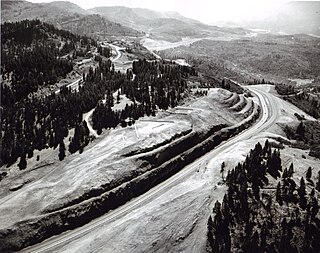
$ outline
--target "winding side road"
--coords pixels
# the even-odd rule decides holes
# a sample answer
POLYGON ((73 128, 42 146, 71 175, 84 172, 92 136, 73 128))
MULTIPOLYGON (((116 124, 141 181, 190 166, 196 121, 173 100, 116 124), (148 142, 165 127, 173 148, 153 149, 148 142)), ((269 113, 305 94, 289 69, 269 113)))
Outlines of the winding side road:
MULTIPOLYGON (((84 120, 86 121, 89 131, 95 138, 99 138, 99 136, 95 130, 93 128, 89 119, 90 119, 93 113, 95 108, 92 109, 84 115, 84 120)), ((116 62, 121 56, 121 48, 115 45, 109 44, 109 46, 115 50, 117 54, 114 58, 111 59, 112 62, 116 62)))
POLYGON ((261 88, 249 86, 247 88, 253 92, 259 99, 261 108, 261 115, 257 122, 253 126, 234 137, 222 143, 216 148, 187 166, 182 170, 167 180, 156 186, 144 194, 130 201, 124 205, 98 218, 83 226, 48 239, 38 244, 25 249, 20 252, 52 252, 59 251, 63 246, 68 248, 68 244, 76 240, 84 240, 89 233, 94 231, 103 225, 106 226, 113 221, 114 221, 153 201, 157 201, 158 197, 164 194, 174 186, 180 182, 182 182, 196 172, 200 163, 207 162, 210 157, 217 156, 224 152, 240 141, 246 140, 272 126, 276 121, 280 113, 277 106, 277 101, 271 94, 264 92, 261 88))

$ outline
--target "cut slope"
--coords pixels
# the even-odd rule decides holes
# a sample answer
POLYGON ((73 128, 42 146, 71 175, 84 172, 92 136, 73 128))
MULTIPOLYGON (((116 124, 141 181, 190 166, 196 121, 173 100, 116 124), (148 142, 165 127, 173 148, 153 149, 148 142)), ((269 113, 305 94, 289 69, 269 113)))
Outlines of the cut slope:
MULTIPOLYGON (((67 209, 61 209, 70 206, 74 213, 77 204, 82 201, 86 207, 90 202, 84 201, 88 198, 94 198, 89 201, 96 201, 97 193, 110 198, 110 194, 105 195, 106 191, 133 177, 134 178, 144 173, 154 178, 155 182, 159 180, 156 176, 162 166, 168 166, 169 175, 181 165, 175 158, 167 164, 154 168, 154 172, 146 172, 153 168, 154 164, 146 164, 145 159, 124 158, 120 156, 123 148, 129 145, 133 145, 132 150, 139 150, 143 147, 151 147, 159 144, 163 145, 170 136, 181 135, 186 130, 190 129, 202 138, 210 137, 206 131, 220 125, 223 121, 228 125, 233 125, 240 120, 233 116, 226 117, 227 108, 221 105, 216 99, 223 97, 216 92, 211 92, 208 97, 198 99, 193 102, 189 102, 188 107, 196 111, 186 115, 175 115, 164 113, 155 118, 150 118, 152 126, 145 121, 139 120, 134 127, 123 129, 117 129, 113 131, 95 145, 84 151, 83 156, 70 156, 55 168, 53 166, 50 173, 37 180, 26 185, 15 192, 9 194, 1 200, 1 210, 3 214, 1 224, 2 229, 15 224, 18 220, 33 219, 44 219, 43 213, 60 210, 66 213, 67 209), (152 134, 155 142, 143 142, 139 141, 149 139, 152 134), (139 122, 144 126, 139 133, 139 122), (28 203, 22 201, 26 196, 28 196, 28 203), (221 108, 216 112, 212 110, 217 107, 221 108)), ((184 154, 185 160, 194 159, 189 157, 198 155, 206 150, 200 144, 184 154)), ((204 142, 205 148, 212 142, 210 138, 204 142)), ((226 138, 228 130, 220 133, 226 138)), ((161 153, 166 150, 165 146, 160 147, 161 153)), ((134 185, 133 181, 124 184, 128 185, 134 185)), ((81 203, 80 210, 86 212, 81 203)), ((59 213, 49 213, 50 217, 59 213)), ((28 224, 24 221, 20 226, 28 224)), ((114 205, 121 201, 121 197, 114 205)), ((218 135, 215 141, 219 141, 218 135)), ((141 178, 143 183, 146 179, 141 178)))
MULTIPOLYGON (((207 221, 216 200, 222 200, 226 187, 222 184, 221 165, 224 161, 226 165, 224 176, 228 175, 227 170, 234 167, 239 161, 243 161, 251 148, 259 141, 263 144, 266 136, 279 136, 279 128, 270 130, 269 126, 259 126, 260 134, 250 135, 243 141, 236 140, 233 145, 209 156, 192 164, 192 175, 174 182, 164 191, 157 194, 153 201, 145 200, 137 207, 132 208, 120 215, 118 211, 107 217, 101 217, 96 224, 88 226, 91 230, 84 235, 78 233, 60 236, 35 249, 41 249, 48 247, 56 252, 77 251, 81 248, 82 252, 102 251, 123 252, 161 252, 165 251, 172 252, 206 252, 207 221)), ((297 158, 295 165, 301 163, 307 163, 308 160, 297 160, 303 154, 309 159, 306 152, 298 153, 292 149, 289 156, 297 158)), ((271 113, 283 116, 282 105, 271 113)), ((270 103, 277 105, 278 99, 270 94, 270 103)), ((272 86, 261 86, 256 88, 268 92, 272 86)), ((313 161, 304 167, 316 167, 319 161, 313 161)), ((295 118, 295 116, 290 112, 290 117, 295 118)), ((277 116, 272 122, 277 122, 277 116)), ((225 98, 230 97, 227 93, 225 98)))

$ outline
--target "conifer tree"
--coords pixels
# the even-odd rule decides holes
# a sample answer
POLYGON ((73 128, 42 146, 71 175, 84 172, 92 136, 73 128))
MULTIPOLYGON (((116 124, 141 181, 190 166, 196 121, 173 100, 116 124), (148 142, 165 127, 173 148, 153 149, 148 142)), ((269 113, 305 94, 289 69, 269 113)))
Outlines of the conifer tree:
POLYGON ((318 172, 318 179, 316 184, 316 188, 320 193, 320 169, 318 172))
POLYGON ((26 156, 25 152, 24 154, 23 152, 20 158, 20 161, 18 165, 19 169, 22 170, 26 169, 27 165, 26 156))
POLYGON ((310 180, 312 175, 312 169, 310 166, 307 171, 306 176, 307 180, 310 180))
POLYGON ((294 172, 294 167, 292 162, 291 164, 288 171, 288 178, 291 178, 293 176, 294 172))
POLYGON ((214 242, 214 233, 213 235, 214 228, 213 223, 211 215, 208 220, 207 228, 208 234, 207 232, 208 244, 209 244, 208 247, 209 247, 208 252, 213 252, 214 242))
POLYGON ((301 140, 304 140, 305 138, 305 130, 303 122, 301 121, 296 130, 296 134, 300 137, 301 140))
POLYGON ((220 171, 222 179, 224 180, 224 176, 223 175, 225 167, 225 162, 222 162, 220 171))
POLYGON ((62 140, 59 145, 59 152, 58 157, 59 155, 59 160, 62 161, 65 157, 65 145, 63 140, 62 140))
POLYGON ((277 186, 276 193, 276 200, 279 204, 281 206, 283 205, 282 194, 281 190, 281 186, 280 181, 277 186))
POLYGON ((298 188, 299 200, 300 207, 305 210, 307 202, 306 198, 305 194, 306 195, 305 183, 303 177, 302 177, 300 181, 300 187, 298 188))

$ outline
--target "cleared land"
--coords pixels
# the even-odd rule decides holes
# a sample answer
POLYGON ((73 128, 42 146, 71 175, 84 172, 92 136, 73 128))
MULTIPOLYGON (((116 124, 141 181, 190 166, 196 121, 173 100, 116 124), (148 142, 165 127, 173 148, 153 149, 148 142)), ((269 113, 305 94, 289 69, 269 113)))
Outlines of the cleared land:
MULTIPOLYGON (((164 151, 169 150, 179 153, 174 143, 188 143, 189 137, 196 143, 198 139, 206 138, 224 126, 232 126, 238 124, 244 118, 231 112, 228 108, 234 104, 238 95, 234 96, 229 92, 219 89, 212 89, 207 96, 188 101, 181 107, 158 113, 157 117, 145 117, 137 121, 135 125, 125 128, 119 128, 105 132, 103 136, 90 145, 81 155, 71 155, 61 162, 36 169, 38 173, 24 173, 13 177, 8 177, 1 181, 1 201, 0 209, 2 214, 1 223, 2 236, 9 232, 8 228, 15 230, 17 225, 22 230, 24 225, 35 220, 41 220, 57 211, 66 212, 70 206, 80 205, 88 199, 97 197, 101 194, 111 190, 125 182, 141 175, 164 163, 173 156, 172 151, 169 155, 164 151), (23 182, 19 189, 9 190, 8 185, 23 182), (150 163, 146 163, 149 159, 150 163)), ((13 237, 12 240, 17 240, 21 243, 18 238, 13 237)), ((80 213, 84 211, 81 207, 80 213)))
MULTIPOLYGON (((162 194, 155 197, 153 201, 147 202, 130 212, 121 214, 115 219, 110 218, 102 222, 103 217, 97 219, 97 227, 81 233, 81 228, 70 233, 70 237, 66 236, 61 236, 52 242, 48 241, 45 247, 41 248, 44 252, 54 251, 62 252, 67 250, 71 252, 89 252, 93 250, 100 252, 110 251, 115 252, 163 252, 163 250, 170 252, 205 252, 206 238, 206 226, 208 218, 212 211, 212 207, 216 200, 221 200, 227 188, 222 183, 220 169, 223 161, 226 165, 224 176, 228 169, 232 169, 239 161, 243 161, 250 148, 258 141, 263 142, 268 138, 283 138, 282 129, 279 123, 286 121, 296 121, 295 113, 306 115, 296 107, 274 96, 275 92, 272 86, 262 85, 255 88, 269 98, 265 106, 273 104, 272 117, 265 115, 268 125, 261 124, 257 126, 259 134, 250 135, 240 141, 236 139, 233 145, 226 149, 220 151, 218 156, 213 153, 204 159, 192 164, 193 172, 189 177, 184 178, 162 194)), ((300 177, 308 166, 316 167, 319 161, 308 156, 307 151, 303 151, 286 147, 281 153, 284 162, 283 166, 289 166, 292 161, 297 171, 296 175, 300 177), (307 159, 300 159, 303 154, 307 159)), ((115 217, 112 211, 109 217, 115 217)), ((119 209, 118 214, 123 211, 119 209)), ((30 252, 34 249, 30 248, 30 252)))

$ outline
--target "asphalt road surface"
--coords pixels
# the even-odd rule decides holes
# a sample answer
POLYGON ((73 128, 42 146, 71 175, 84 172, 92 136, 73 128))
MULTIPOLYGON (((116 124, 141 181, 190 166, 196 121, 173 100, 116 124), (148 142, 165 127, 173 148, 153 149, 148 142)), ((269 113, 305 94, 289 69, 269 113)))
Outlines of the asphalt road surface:
POLYGON ((173 186, 183 181, 197 171, 199 163, 206 162, 210 156, 217 156, 231 146, 240 141, 249 139, 273 125, 276 121, 279 115, 279 111, 277 105, 277 101, 272 95, 265 92, 257 87, 250 86, 249 89, 259 98, 261 107, 261 115, 257 122, 251 127, 245 130, 236 136, 222 143, 213 150, 195 161, 170 178, 150 190, 144 194, 130 201, 124 205, 114 210, 109 212, 102 216, 81 227, 75 229, 50 238, 38 244, 28 247, 20 252, 53 252, 64 246, 65 248, 71 242, 75 240, 80 240, 85 237, 96 229, 103 225, 106 226, 110 223, 124 216, 138 208, 142 207, 146 204, 156 200, 160 196, 164 194, 173 186))

